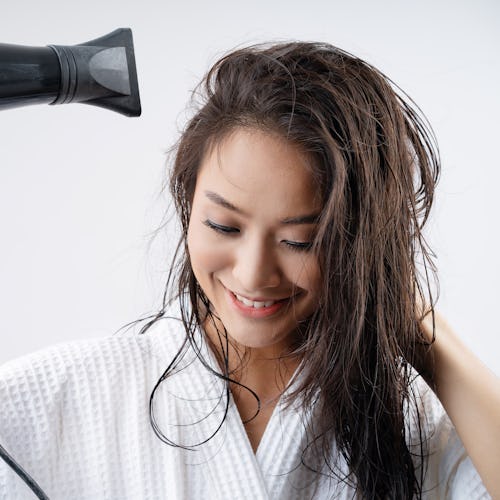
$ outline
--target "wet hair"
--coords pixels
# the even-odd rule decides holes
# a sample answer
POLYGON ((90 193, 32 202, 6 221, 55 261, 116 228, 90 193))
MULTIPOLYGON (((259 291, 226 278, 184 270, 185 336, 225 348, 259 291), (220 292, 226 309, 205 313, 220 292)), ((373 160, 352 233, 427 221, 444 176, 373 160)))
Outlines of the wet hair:
MULTIPOLYGON (((190 264, 186 240, 198 169, 207 153, 230 133, 242 127, 273 133, 295 145, 310 158, 314 177, 319 187, 323 205, 312 250, 317 253, 322 275, 321 304, 302 327, 293 352, 301 357, 299 385, 289 396, 289 402, 299 399, 303 408, 317 407, 318 412, 309 446, 325 463, 328 471, 357 488, 358 493, 367 498, 420 498, 425 456, 425 443, 411 447, 407 412, 408 404, 417 402, 411 387, 425 342, 416 313, 418 303, 425 298, 432 304, 430 273, 435 274, 431 253, 421 231, 428 217, 439 172, 439 155, 432 130, 414 102, 385 75, 366 62, 327 43, 292 42, 260 45, 234 50, 214 64, 194 94, 203 98, 177 144, 169 185, 183 229, 174 268, 178 274, 169 277, 169 291, 174 280, 188 338, 211 314, 207 298, 197 283, 190 264), (341 475, 339 465, 330 461, 335 447, 348 465, 348 475, 341 475)), ((229 392, 230 374, 227 370, 227 352, 222 349, 221 372, 229 392)))

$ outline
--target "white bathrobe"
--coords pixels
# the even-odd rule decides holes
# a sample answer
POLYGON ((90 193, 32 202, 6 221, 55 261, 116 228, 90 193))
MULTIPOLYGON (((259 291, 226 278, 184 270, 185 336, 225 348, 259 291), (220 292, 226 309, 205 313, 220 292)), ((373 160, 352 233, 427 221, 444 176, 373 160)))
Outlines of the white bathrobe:
MULTIPOLYGON (((51 500, 135 500, 190 499, 235 500, 352 498, 353 489, 331 478, 320 478, 301 465, 301 452, 306 442, 304 424, 314 416, 314 411, 302 412, 293 408, 286 411, 278 402, 255 454, 252 449, 237 409, 231 398, 226 420, 218 432, 225 408, 224 384, 204 367, 191 349, 180 363, 183 368, 160 385, 154 400, 155 423, 168 439, 189 449, 171 446, 161 441, 154 432, 149 419, 149 401, 153 388, 178 351, 184 337, 182 325, 178 320, 170 318, 159 321, 146 335, 124 335, 60 344, 7 363, 0 368, 0 442, 38 483, 51 500), (195 446, 215 433, 214 437, 200 446, 195 446)), ((490 498, 466 454, 449 420, 431 392, 427 390, 420 402, 428 420, 425 429, 431 451, 423 490, 427 499, 471 499, 490 498)), ((34 495, 13 471, 0 458, 0 500, 34 499, 34 495)), ((214 370, 216 363, 205 343, 200 347, 214 370)))

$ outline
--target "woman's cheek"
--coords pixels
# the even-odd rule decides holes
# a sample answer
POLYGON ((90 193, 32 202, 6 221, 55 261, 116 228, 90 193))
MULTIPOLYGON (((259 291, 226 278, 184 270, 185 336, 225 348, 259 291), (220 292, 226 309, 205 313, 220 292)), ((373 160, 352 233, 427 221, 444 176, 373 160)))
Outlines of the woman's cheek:
POLYGON ((318 259, 313 255, 306 255, 301 258, 299 262, 289 263, 289 267, 292 272, 290 278, 296 285, 318 295, 321 281, 320 270, 318 259))
POLYGON ((188 245, 188 250, 192 267, 196 274, 200 273, 205 274, 213 273, 222 270, 228 265, 229 257, 227 246, 222 243, 217 235, 211 235, 205 226, 200 224, 202 227, 195 228, 190 226, 187 239, 188 245))

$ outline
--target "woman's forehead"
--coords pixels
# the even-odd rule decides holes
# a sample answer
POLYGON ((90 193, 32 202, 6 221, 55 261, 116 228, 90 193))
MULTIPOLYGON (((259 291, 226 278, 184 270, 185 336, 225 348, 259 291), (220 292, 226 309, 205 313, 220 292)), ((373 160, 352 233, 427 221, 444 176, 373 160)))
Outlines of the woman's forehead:
POLYGON ((255 129, 240 128, 234 131, 213 147, 202 163, 197 180, 197 190, 209 191, 217 193, 229 201, 233 200, 235 205, 238 200, 246 205, 254 203, 264 203, 289 208, 294 205, 304 208, 318 208, 319 193, 311 171, 309 158, 297 146, 275 134, 265 132, 255 129))

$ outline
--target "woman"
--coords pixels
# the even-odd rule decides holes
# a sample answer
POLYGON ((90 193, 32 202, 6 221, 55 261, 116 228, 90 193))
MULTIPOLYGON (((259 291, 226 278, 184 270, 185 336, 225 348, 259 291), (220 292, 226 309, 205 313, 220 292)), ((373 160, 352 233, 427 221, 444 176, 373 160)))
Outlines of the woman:
MULTIPOLYGON (((328 44, 290 43, 240 49, 217 62, 204 80, 204 101, 188 124, 177 147, 170 187, 183 226, 177 262, 171 267, 177 278, 177 294, 141 329, 142 334, 61 345, 8 364, 0 371, 2 410, 0 441, 33 475, 51 498, 229 498, 485 498, 499 496, 500 384, 434 312, 428 274, 433 268, 421 231, 429 213, 440 165, 431 133, 417 112, 388 79, 368 64, 328 44), (444 410, 422 378, 433 388, 444 410)), ((0 469, 0 498, 22 498, 22 485, 9 469, 0 469)))

